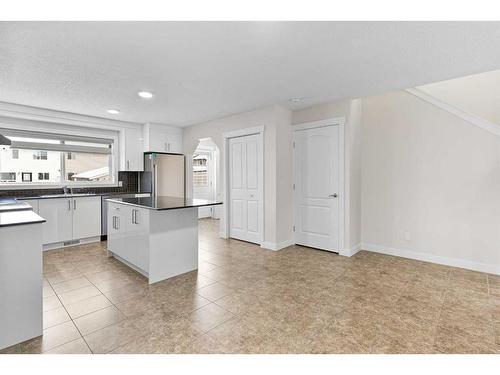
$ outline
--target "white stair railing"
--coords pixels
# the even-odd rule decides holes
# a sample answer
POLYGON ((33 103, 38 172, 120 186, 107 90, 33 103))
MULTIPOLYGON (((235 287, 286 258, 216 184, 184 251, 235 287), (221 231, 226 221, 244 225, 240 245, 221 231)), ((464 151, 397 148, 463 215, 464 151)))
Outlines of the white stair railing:
POLYGON ((407 92, 454 115, 473 125, 481 128, 495 135, 500 136, 500 125, 489 121, 481 117, 462 110, 435 97, 430 95, 419 89, 415 88, 405 89, 406 93, 407 92))

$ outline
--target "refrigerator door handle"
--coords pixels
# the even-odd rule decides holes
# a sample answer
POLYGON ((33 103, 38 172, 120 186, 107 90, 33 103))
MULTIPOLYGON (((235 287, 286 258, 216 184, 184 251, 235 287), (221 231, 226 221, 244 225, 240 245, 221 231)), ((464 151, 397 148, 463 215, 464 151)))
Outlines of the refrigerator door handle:
POLYGON ((151 195, 154 196, 158 195, 157 194, 157 187, 158 189, 157 182, 157 165, 155 164, 153 164, 153 190, 151 195))

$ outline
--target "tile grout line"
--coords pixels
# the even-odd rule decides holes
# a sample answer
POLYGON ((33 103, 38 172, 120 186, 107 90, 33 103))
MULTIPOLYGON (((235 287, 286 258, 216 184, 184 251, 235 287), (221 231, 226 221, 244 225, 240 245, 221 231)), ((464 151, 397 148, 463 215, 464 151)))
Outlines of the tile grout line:
MULTIPOLYGON (((492 298, 490 284, 490 279, 489 275, 486 275, 487 280, 488 298, 488 304, 491 308, 492 302, 492 298)), ((496 326, 494 319, 493 312, 493 308, 490 313, 490 323, 493 336, 494 338, 496 334, 496 330, 495 326, 496 326)))
POLYGON ((436 351, 435 347, 436 347, 437 332, 439 327, 439 323, 441 319, 442 313, 443 313, 446 295, 446 291, 451 280, 451 277, 452 269, 448 269, 447 282, 447 287, 443 290, 442 295, 441 307, 440 308, 439 314, 436 321, 437 321, 435 329, 434 334, 432 345, 432 351, 436 351))
MULTIPOLYGON (((89 281, 104 297, 105 298, 110 302, 111 306, 112 306, 117 309, 120 313, 122 315, 126 318, 121 320, 120 321, 110 325, 101 328, 94 331, 89 334, 91 334, 95 333, 105 328, 118 324, 124 320, 128 319, 128 318, 111 300, 100 290, 98 286, 96 286, 93 282, 89 280, 89 281)), ((93 354, 94 354, 87 341, 83 335, 82 336, 82 337, 85 342, 93 354)), ((107 308, 110 306, 108 306, 101 309, 95 311, 93 312, 104 310, 102 309, 107 308)), ((92 313, 90 313, 83 315, 83 316, 91 314, 92 313)), ((118 347, 111 350, 110 351, 117 349, 118 347)))
MULTIPOLYGON (((53 285, 43 274, 43 278, 46 278, 55 295, 58 299, 62 307, 63 307, 70 318, 70 322, 71 321, 84 341, 91 353, 94 354, 87 341, 81 332, 71 316, 67 310, 66 307, 59 297, 59 294, 54 290, 53 285)), ((63 282, 74 280, 79 277, 83 277, 103 295, 110 303, 114 307, 123 315, 123 314, 113 302, 83 273, 74 279, 62 281, 63 282)), ((55 349, 61 346, 77 340, 79 340, 75 339, 63 344, 62 344, 50 349, 51 350, 55 349)), ((110 326, 107 326, 94 331, 92 333, 96 332, 110 326)), ((89 299, 96 296, 90 297, 76 302, 86 301, 84 300, 89 299)), ((88 313, 81 316, 75 319, 91 314, 92 313, 88 313)), ((93 312, 100 311, 104 308, 95 311, 93 312)), ((76 288, 72 290, 80 289, 81 288, 76 288)), ((55 283, 58 284, 60 283, 55 283)), ((71 291, 66 291, 69 292, 71 291)))
MULTIPOLYGON (((93 353, 91 349, 86 341, 83 336, 77 325, 75 323, 73 319, 67 310, 66 307, 59 297, 59 295, 54 291, 54 292, 59 301, 64 309, 68 315, 68 318, 69 316, 71 322, 76 329, 80 335, 80 338, 84 340, 84 341, 91 353, 93 353)), ((56 349, 56 348, 74 341, 78 340, 79 339, 75 339, 62 344, 50 349, 51 350, 56 349)), ((53 287, 49 280, 47 280, 51 286, 53 289, 53 287)), ((60 323, 63 324, 65 323, 60 323)))

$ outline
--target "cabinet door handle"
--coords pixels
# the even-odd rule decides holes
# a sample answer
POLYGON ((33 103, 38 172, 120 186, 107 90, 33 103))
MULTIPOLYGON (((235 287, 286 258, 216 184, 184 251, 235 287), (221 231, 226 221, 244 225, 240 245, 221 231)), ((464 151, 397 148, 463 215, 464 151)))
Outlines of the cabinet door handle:
POLYGON ((127 170, 130 170, 130 162, 131 161, 127 160, 127 170))
POLYGON ((76 200, 75 198, 73 201, 73 207, 75 211, 77 209, 76 200))
POLYGON ((118 230, 120 226, 120 222, 119 217, 116 217, 116 229, 118 230))
POLYGON ((132 220, 131 218, 133 224, 135 224, 135 210, 132 210, 131 214, 132 218, 132 220))
POLYGON ((68 202, 68 211, 71 211, 71 200, 66 201, 68 202))
POLYGON ((113 216, 112 219, 112 228, 115 229, 116 229, 115 226, 115 218, 117 217, 113 216))

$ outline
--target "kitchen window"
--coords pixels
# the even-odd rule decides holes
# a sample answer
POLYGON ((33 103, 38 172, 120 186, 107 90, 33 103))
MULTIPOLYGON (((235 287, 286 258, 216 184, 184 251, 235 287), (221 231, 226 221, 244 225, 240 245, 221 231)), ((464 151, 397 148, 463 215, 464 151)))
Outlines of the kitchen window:
POLYGON ((11 140, 12 146, 0 146, 0 186, 23 185, 49 185, 53 186, 76 185, 89 185, 110 184, 114 183, 114 139, 110 139, 25 131, 6 129, 0 129, 0 133, 11 140))

